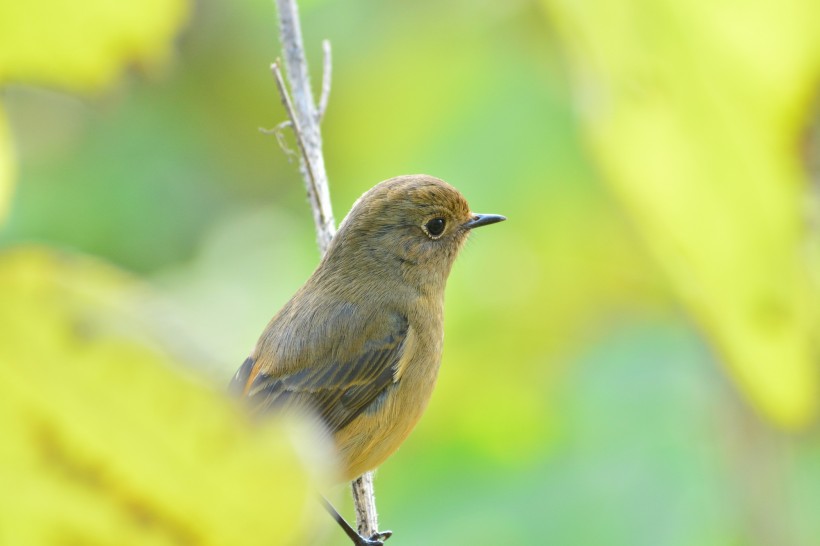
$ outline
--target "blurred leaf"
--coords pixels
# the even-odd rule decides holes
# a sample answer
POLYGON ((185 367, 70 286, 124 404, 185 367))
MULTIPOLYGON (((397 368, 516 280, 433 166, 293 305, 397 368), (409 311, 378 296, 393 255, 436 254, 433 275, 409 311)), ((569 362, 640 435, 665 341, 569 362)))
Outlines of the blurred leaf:
POLYGON ((112 2, 104 0, 90 0, 79 4, 65 0, 32 0, 25 2, 0 2, 0 83, 19 82, 53 85, 76 91, 87 92, 96 90, 114 80, 128 63, 147 67, 160 63, 167 58, 170 41, 186 17, 187 3, 183 0, 149 0, 145 2, 112 2))
POLYGON ((305 508, 309 507, 307 477, 281 425, 251 428, 225 398, 171 372, 170 362, 158 352, 117 331, 135 331, 124 327, 117 307, 139 290, 136 284, 115 270, 86 258, 56 256, 44 250, 28 249, 6 252, 0 259, 0 424, 4 438, 0 446, 0 483, 6 494, 0 496, 0 544, 112 544, 123 545, 198 544, 288 544, 302 529, 305 508))
MULTIPOLYGON (((79 4, 65 0, 32 0, 26 2, 0 1, 0 86, 10 83, 26 83, 60 87, 79 92, 95 91, 115 80, 125 67, 132 64, 147 68, 162 64, 168 58, 171 41, 186 17, 187 5, 186 0, 149 0, 145 2, 112 2, 104 0, 91 0, 79 4)), ((0 107, 0 222, 4 219, 13 176, 9 138, 4 112, 0 107)))
POLYGON ((8 210, 9 202, 11 197, 14 174, 14 164, 13 155, 7 121, 2 105, 0 105, 0 225, 2 225, 8 210))
POLYGON ((811 340, 812 318, 806 302, 817 301, 809 287, 801 253, 804 181, 797 162, 797 144, 805 109, 820 73, 820 4, 810 1, 732 3, 618 0, 583 2, 545 0, 570 56, 582 113, 591 145, 611 184, 686 305, 723 355, 732 376, 758 409, 784 427, 798 427, 813 419, 817 404, 818 380, 811 340))

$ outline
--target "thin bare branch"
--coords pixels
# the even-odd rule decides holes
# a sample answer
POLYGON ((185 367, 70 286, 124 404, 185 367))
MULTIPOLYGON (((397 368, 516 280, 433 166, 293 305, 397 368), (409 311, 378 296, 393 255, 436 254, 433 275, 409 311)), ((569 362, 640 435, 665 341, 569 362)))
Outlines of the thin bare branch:
MULTIPOLYGON (((293 95, 292 103, 277 63, 272 67, 282 101, 286 109, 301 152, 300 166, 310 200, 317 232, 317 241, 322 254, 326 253, 336 229, 330 200, 329 187, 322 150, 320 123, 327 109, 331 85, 331 49, 328 40, 323 41, 324 57, 322 87, 319 105, 315 105, 311 89, 308 68, 302 39, 296 0, 276 0, 280 24, 280 38, 284 53, 284 63, 293 95)), ((353 495, 356 508, 358 531, 368 538, 378 532, 377 516, 372 473, 367 473, 352 483, 353 495)), ((380 535, 384 540, 390 536, 389 531, 380 535)))
POLYGON ((329 98, 331 89, 332 67, 332 58, 330 41, 326 39, 322 41, 323 51, 323 71, 322 86, 317 115, 317 119, 320 124, 323 119, 329 102, 329 98))
POLYGON ((378 518, 375 500, 375 495, 372 472, 367 472, 352 482, 351 486, 353 498, 356 510, 357 529, 360 535, 366 537, 370 537, 378 532, 378 518))

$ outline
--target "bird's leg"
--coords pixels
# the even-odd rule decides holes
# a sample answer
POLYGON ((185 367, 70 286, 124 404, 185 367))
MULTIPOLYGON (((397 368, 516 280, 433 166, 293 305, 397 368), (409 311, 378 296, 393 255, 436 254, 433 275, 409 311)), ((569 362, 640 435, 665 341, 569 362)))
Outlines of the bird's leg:
POLYGON ((392 536, 392 531, 377 532, 372 536, 368 538, 362 536, 355 530, 351 526, 338 512, 324 496, 319 496, 323 505, 328 512, 335 520, 356 546, 384 546, 384 541, 392 536))

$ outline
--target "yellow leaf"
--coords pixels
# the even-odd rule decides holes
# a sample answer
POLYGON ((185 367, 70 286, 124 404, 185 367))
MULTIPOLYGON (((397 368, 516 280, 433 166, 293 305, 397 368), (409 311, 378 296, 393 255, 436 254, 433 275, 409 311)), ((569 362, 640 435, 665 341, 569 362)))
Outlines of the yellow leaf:
POLYGON ((86 258, 58 256, 41 249, 22 249, 0 254, 0 430, 4 431, 0 449, 0 544, 221 545, 270 545, 291 543, 304 529, 305 511, 315 505, 307 475, 281 425, 251 427, 226 397, 180 375, 168 358, 131 335, 132 329, 121 319, 119 305, 140 290, 134 282, 111 268, 86 258))
POLYGON ((722 355, 733 378, 758 409, 783 427, 802 427, 816 415, 818 395, 817 356, 812 350, 813 317, 816 295, 810 288, 801 247, 805 237, 803 222, 805 184, 798 161, 802 117, 820 75, 820 4, 812 0, 756 1, 751 2, 599 0, 586 1, 544 0, 570 57, 581 114, 592 149, 608 179, 691 314, 722 355))
POLYGON ((125 66, 132 64, 151 66, 165 61, 168 56, 171 40, 186 17, 187 7, 185 0, 146 0, 139 2, 121 2, 105 0, 90 0, 80 3, 63 0, 28 0, 24 2, 6 1, 0 3, 0 85, 10 82, 20 82, 60 86, 67 89, 85 92, 96 90, 116 79, 125 66))

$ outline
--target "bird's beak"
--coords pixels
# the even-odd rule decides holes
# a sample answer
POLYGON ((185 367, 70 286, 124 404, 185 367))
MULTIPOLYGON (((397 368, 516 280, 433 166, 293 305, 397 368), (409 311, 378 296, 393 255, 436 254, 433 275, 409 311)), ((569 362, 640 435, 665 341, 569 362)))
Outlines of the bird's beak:
POLYGON ((506 220, 506 217, 500 215, 490 214, 474 214, 470 220, 461 226, 465 229, 472 229, 478 227, 492 224, 506 220))

